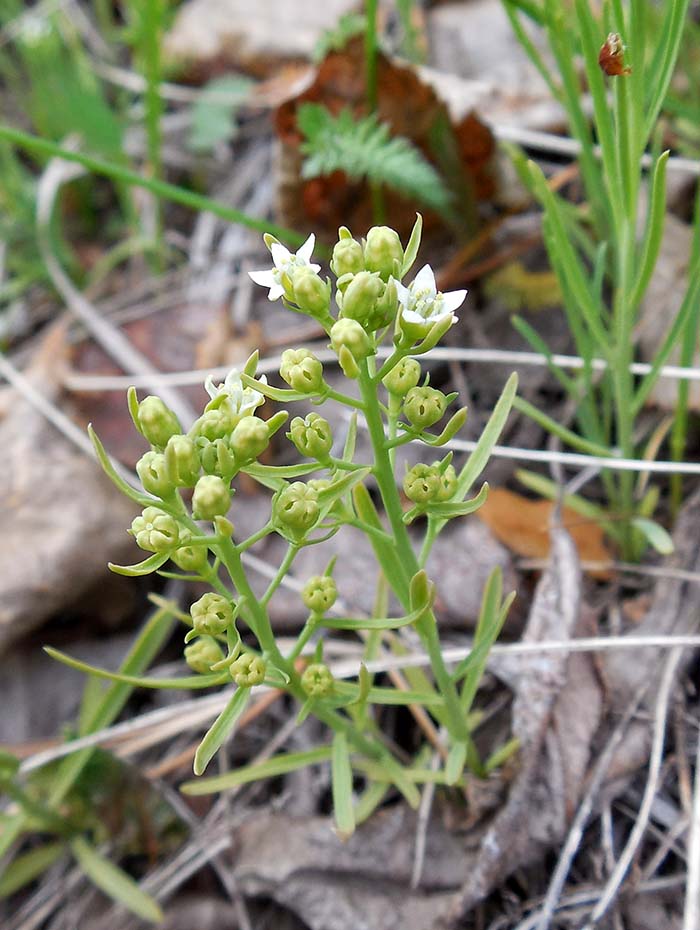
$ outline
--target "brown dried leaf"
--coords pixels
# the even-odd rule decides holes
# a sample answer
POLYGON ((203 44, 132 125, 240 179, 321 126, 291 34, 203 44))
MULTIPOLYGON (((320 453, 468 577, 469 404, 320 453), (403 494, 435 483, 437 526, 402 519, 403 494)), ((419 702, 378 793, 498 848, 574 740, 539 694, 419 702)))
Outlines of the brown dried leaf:
MULTIPOLYGON (((358 117, 366 113, 365 66, 363 39, 358 37, 349 41, 343 51, 330 51, 304 89, 297 92, 276 110, 275 124, 281 147, 278 165, 278 206, 282 221, 296 228, 311 230, 330 239, 342 223, 363 233, 372 223, 371 202, 366 184, 349 182, 342 172, 305 181, 300 178, 301 158, 298 148, 301 140, 296 121, 296 111, 300 104, 310 102, 323 104, 334 115, 348 108, 358 117)), ((431 85, 422 80, 418 69, 378 53, 378 114, 381 121, 390 125, 393 133, 410 139, 438 169, 447 143, 455 147, 460 178, 449 177, 449 182, 464 188, 467 196, 488 200, 494 193, 493 159, 495 142, 491 132, 475 113, 469 111, 457 124, 451 121, 446 104, 431 85)), ((386 212, 392 217, 392 225, 403 234, 409 231, 415 219, 416 204, 387 192, 386 212)), ((435 215, 427 215, 426 220, 428 227, 437 223, 435 215)), ((461 204, 460 209, 466 213, 473 212, 473 206, 461 204)))
MULTIPOLYGON (((490 529, 496 538, 517 554, 529 558, 548 558, 550 551, 550 528, 554 504, 545 500, 532 500, 504 488, 491 488, 486 502, 477 512, 479 517, 490 529)), ((573 539, 580 559, 584 561, 609 562, 611 555, 605 544, 603 531, 597 523, 587 519, 569 508, 563 507, 562 523, 573 539)), ((597 577, 607 575, 598 571, 597 577)))

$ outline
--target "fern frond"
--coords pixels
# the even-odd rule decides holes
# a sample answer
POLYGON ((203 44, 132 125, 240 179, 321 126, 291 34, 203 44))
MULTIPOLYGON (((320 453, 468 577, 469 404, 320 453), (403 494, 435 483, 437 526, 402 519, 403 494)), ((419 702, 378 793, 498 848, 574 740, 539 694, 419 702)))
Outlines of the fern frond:
POLYGON ((307 156, 302 168, 303 178, 311 178, 342 171, 352 180, 367 180, 373 183, 384 185, 443 214, 449 214, 451 205, 451 195, 438 174, 417 148, 404 137, 391 137, 389 125, 380 122, 375 115, 356 119, 349 110, 344 110, 334 117, 323 105, 308 103, 300 105, 297 116, 297 124, 305 138, 300 150, 307 156))

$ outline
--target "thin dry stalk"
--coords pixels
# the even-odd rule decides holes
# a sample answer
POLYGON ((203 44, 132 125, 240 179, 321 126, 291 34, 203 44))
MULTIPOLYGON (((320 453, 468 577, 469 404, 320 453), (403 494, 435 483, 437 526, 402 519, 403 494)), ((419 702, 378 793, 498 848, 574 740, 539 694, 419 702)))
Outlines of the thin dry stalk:
POLYGON ((698 738, 695 763, 695 772, 694 795, 690 833, 688 873, 685 902, 683 930, 696 930, 700 925, 700 740, 698 738))

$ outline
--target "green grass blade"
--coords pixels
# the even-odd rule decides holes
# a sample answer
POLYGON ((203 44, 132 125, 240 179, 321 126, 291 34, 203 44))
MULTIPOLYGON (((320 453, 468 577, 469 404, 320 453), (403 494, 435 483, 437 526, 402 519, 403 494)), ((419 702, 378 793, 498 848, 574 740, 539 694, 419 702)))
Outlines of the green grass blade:
POLYGON ((466 496, 486 465, 505 425, 515 398, 518 382, 517 374, 513 373, 509 377, 488 421, 481 434, 476 446, 459 474, 457 496, 462 497, 466 496))
POLYGON ((52 647, 44 646, 44 651, 52 658, 70 667, 92 676, 123 683, 136 687, 167 690, 192 690, 210 687, 226 682, 229 678, 228 674, 198 675, 167 679, 133 676, 107 670, 76 659, 52 647))
POLYGON ((343 840, 348 839, 355 831, 355 817, 353 805, 353 780, 349 749, 346 734, 338 732, 334 736, 332 744, 331 767, 333 807, 338 836, 343 840))
POLYGON ((108 896, 117 903, 121 904, 137 916, 149 922, 160 923, 163 919, 163 914, 157 903, 141 889, 135 880, 113 863, 104 857, 83 838, 77 838, 71 841, 71 849, 79 865, 90 880, 108 896))
POLYGON ((41 845, 17 857, 7 867, 0 878, 0 899, 7 898, 37 878, 56 861, 67 848, 64 842, 50 842, 41 845))
POLYGON ((191 796, 198 796, 218 792, 263 779, 289 773, 308 766, 328 761, 331 756, 331 746, 323 746, 315 749, 297 753, 282 754, 260 763, 255 763, 218 776, 203 778, 187 782, 181 786, 181 792, 191 796))
POLYGON ((237 688, 229 702, 217 718, 212 726, 205 735, 196 752, 194 762, 194 773, 199 776, 204 772, 208 764, 221 746, 228 738, 232 732, 248 701, 251 693, 250 688, 237 688))
POLYGON ((666 168, 670 151, 665 151, 658 159, 655 165, 651 181, 650 200, 645 231, 641 253, 638 266, 639 270, 630 301, 631 307, 636 308, 641 303, 655 268, 663 236, 666 205, 666 168))

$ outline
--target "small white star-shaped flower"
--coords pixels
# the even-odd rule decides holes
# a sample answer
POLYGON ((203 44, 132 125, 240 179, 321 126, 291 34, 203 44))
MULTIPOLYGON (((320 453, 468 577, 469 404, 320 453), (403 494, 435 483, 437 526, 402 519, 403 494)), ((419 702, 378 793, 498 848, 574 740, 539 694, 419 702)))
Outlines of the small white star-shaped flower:
MULTIPOLYGON (((234 368, 227 374, 223 383, 215 385, 211 374, 206 378, 204 387, 213 401, 222 395, 226 395, 232 409, 233 414, 241 417, 253 412, 256 408, 266 402, 263 394, 252 388, 243 386, 240 372, 234 368)), ((262 375, 259 379, 261 383, 267 384, 266 376, 262 375)))
POLYGON ((315 242, 315 237, 312 233, 306 241, 294 255, 278 241, 271 241, 270 250, 274 265, 273 269, 262 271, 249 271, 249 275, 254 282, 264 287, 269 288, 268 299, 274 301, 285 295, 285 288, 281 280, 285 274, 290 278, 295 270, 301 267, 308 267, 315 273, 320 270, 320 265, 315 264, 310 261, 315 242))
POLYGON ((467 290, 458 290, 445 293, 438 292, 432 267, 426 264, 418 273, 408 288, 398 282, 396 284, 399 301, 401 308, 401 319, 408 324, 433 324, 450 315, 456 323, 454 311, 461 306, 467 295, 467 290))

